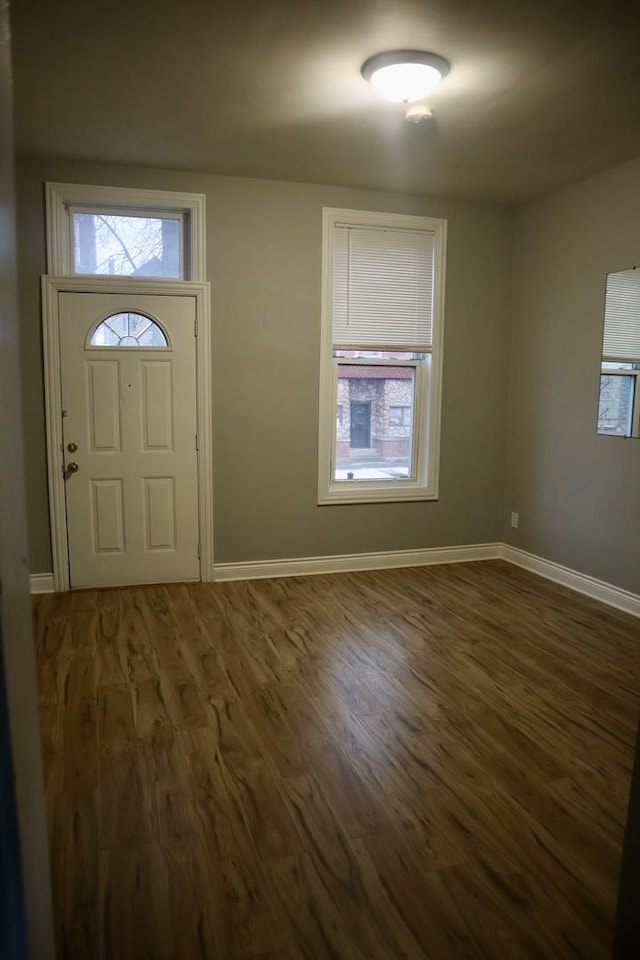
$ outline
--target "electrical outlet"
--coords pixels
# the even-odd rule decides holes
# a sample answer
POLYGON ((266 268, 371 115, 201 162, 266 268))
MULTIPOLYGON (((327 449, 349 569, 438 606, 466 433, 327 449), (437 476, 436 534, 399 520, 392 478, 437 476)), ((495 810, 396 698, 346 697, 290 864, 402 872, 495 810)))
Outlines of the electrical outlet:
POLYGON ((511 511, 511 527, 515 529, 518 528, 519 520, 519 516, 518 512, 513 511, 512 513, 511 511))

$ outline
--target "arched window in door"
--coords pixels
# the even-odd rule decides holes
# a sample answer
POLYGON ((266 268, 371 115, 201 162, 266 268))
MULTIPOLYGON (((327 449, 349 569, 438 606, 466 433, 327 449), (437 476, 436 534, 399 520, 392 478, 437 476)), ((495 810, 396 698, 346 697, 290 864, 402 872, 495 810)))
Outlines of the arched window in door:
POLYGON ((111 347, 166 348, 170 346, 166 335, 158 323, 148 316, 134 312, 120 312, 109 316, 96 326, 90 338, 89 345, 95 347, 111 347))

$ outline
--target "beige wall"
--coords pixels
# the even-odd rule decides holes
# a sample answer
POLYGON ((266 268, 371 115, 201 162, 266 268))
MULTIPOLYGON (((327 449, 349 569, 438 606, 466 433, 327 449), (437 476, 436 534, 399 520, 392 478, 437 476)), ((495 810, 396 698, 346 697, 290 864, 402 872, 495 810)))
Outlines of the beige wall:
POLYGON ((208 235, 208 278, 211 282, 214 331, 214 486, 215 558, 219 562, 327 555, 495 541, 500 535, 503 509, 508 337, 511 301, 511 215, 504 207, 273 181, 263 181, 77 163, 22 160, 19 164, 19 260, 29 520, 33 572, 51 570, 47 504, 38 279, 44 270, 43 182, 54 180, 199 192, 207 195, 208 235), (320 312, 321 212, 324 205, 447 217, 449 227, 440 502, 316 506, 318 374, 320 312))
POLYGON ((20 404, 18 317, 16 294, 16 260, 8 10, 3 0, 0 4, 0 584, 0 641, 4 663, 21 855, 29 957, 33 960, 48 960, 53 957, 53 930, 49 882, 49 862, 45 820, 33 642, 29 601, 20 404))
POLYGON ((505 539, 530 552, 640 594, 640 441, 595 435, 605 282, 606 273, 640 264, 640 161, 634 161, 521 209, 516 222, 513 339, 511 371, 506 507, 520 511, 519 530, 505 529, 505 539))

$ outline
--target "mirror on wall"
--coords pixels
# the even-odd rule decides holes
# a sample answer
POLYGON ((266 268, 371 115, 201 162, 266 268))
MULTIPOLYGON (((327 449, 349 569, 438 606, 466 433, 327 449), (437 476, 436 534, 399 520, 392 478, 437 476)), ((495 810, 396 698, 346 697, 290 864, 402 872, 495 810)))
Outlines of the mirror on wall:
POLYGON ((597 429, 598 434, 622 437, 640 437, 640 269, 634 268, 607 275, 597 429))

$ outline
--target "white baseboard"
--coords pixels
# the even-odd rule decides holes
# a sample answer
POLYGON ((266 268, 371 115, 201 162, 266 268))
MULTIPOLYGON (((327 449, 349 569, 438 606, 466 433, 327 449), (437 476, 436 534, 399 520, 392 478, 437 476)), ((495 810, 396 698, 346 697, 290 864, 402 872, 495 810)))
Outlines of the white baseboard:
POLYGON ((583 594, 640 618, 640 596, 610 584, 507 544, 502 544, 501 557, 507 561, 583 594))
POLYGON ((215 564, 213 580, 221 581, 303 576, 327 573, 350 572, 437 564, 466 562, 499 558, 501 554, 501 543, 484 544, 356 554, 276 560, 215 564))
MULTIPOLYGON (((640 618, 640 596, 610 584, 502 542, 483 544, 305 558, 214 564, 213 581, 224 581, 302 576, 326 573, 352 572, 451 563, 462 563, 482 560, 501 559, 640 618)), ((32 594, 55 593, 53 573, 31 574, 30 585, 32 594)))
POLYGON ((55 591, 53 573, 30 574, 30 590, 31 594, 41 594, 54 593, 55 591))

